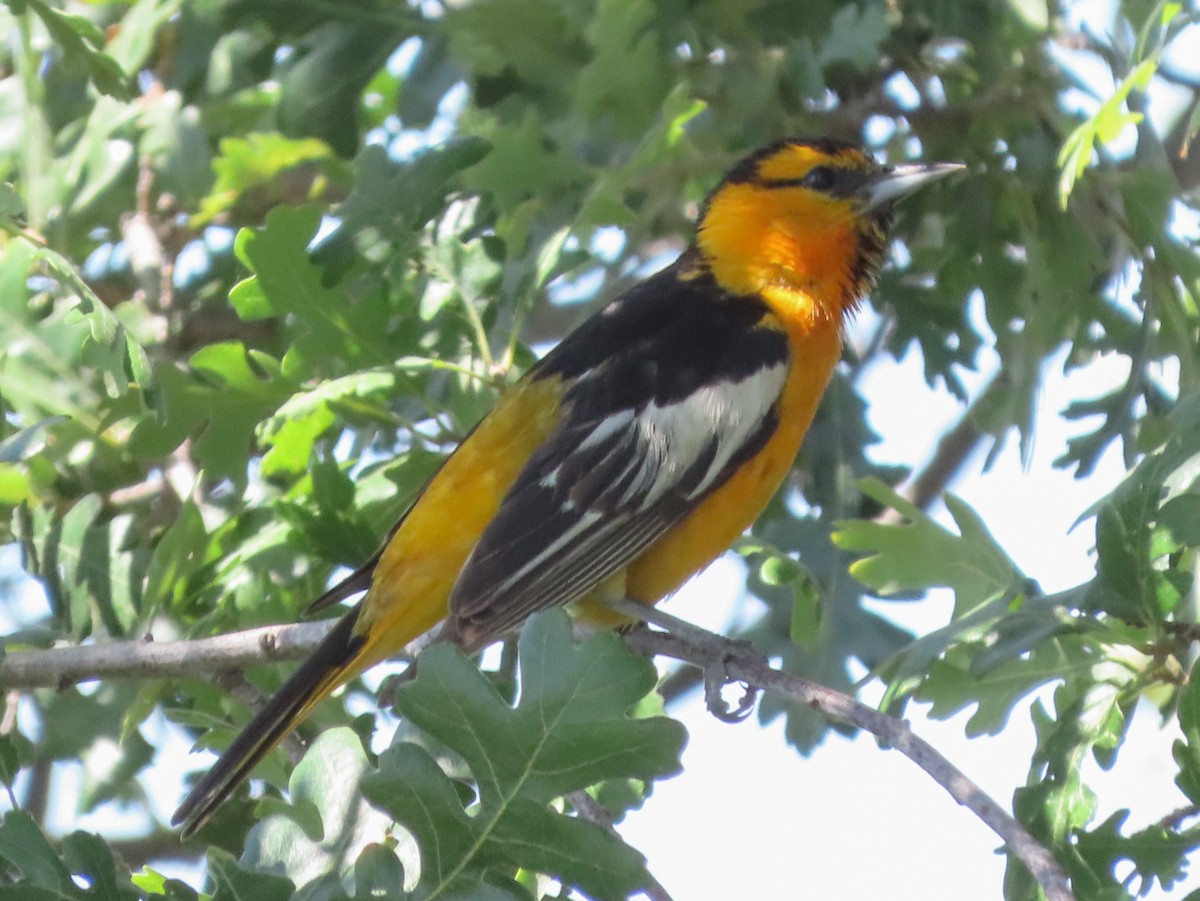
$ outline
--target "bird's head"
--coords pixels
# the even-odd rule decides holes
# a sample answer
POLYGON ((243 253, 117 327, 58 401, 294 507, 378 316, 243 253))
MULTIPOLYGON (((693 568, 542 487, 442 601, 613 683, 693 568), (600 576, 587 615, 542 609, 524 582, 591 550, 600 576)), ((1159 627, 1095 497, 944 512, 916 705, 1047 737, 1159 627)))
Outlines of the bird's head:
POLYGON ((703 261, 724 288, 740 293, 775 293, 786 301, 808 305, 814 317, 837 319, 852 310, 869 288, 883 261, 895 200, 944 175, 962 168, 959 164, 922 164, 882 166, 855 144, 832 139, 789 139, 763 148, 740 161, 726 175, 705 201, 698 224, 696 245, 703 261))

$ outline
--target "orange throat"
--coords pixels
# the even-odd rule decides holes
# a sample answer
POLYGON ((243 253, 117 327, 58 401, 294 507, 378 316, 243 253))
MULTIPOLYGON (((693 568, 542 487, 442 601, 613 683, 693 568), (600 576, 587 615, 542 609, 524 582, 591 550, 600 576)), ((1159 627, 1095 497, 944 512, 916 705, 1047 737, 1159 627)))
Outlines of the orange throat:
POLYGON ((787 197, 783 191, 767 192, 750 185, 730 185, 715 198, 703 220, 696 244, 721 287, 736 293, 762 295, 779 314, 790 320, 806 320, 814 326, 821 322, 840 324, 845 315, 851 314, 866 291, 868 279, 861 264, 862 237, 856 229, 849 201, 787 197))

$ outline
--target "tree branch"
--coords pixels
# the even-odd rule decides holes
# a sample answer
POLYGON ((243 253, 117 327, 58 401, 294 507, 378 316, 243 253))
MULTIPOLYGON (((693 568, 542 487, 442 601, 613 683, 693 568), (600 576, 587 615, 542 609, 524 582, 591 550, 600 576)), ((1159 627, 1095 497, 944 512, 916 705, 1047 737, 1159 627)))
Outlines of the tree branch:
POLYGON ((197 678, 211 680, 214 673, 272 662, 298 659, 308 656, 336 622, 335 620, 263 627, 201 639, 168 642, 142 641, 124 641, 40 650, 9 651, 0 662, 0 691, 41 687, 62 687, 94 679, 133 678, 197 678))
POLYGON ((168 829, 159 829, 147 835, 124 839, 106 839, 107 847, 128 866, 131 871, 136 871, 156 861, 185 861, 194 865, 199 863, 206 853, 206 846, 201 843, 180 843, 178 832, 168 829))
MULTIPOLYGON (((260 628, 210 638, 166 643, 122 642, 71 648, 10 652, 0 663, 0 689, 59 686, 97 678, 193 677, 211 679, 214 672, 268 662, 301 658, 311 652, 335 622, 327 621, 260 628)), ((900 720, 859 703, 851 697, 768 665, 751 651, 742 652, 732 649, 725 664, 729 677, 815 709, 832 718, 872 733, 913 761, 954 798, 989 826, 1038 881, 1049 901, 1075 901, 1066 874, 1050 852, 996 802, 900 720)), ((668 633, 639 629, 625 636, 630 649, 645 656, 665 655, 699 667, 711 660, 711 649, 668 633)), ((429 644, 428 638, 414 643, 409 652, 429 644)))

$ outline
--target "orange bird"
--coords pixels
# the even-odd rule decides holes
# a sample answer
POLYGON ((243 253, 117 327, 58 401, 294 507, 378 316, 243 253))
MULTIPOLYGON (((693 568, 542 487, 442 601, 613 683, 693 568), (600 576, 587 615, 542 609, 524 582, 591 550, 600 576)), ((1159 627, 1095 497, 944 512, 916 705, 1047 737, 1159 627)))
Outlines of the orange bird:
POLYGON ((313 604, 318 608, 366 592, 190 792, 173 818, 187 836, 200 827, 265 754, 334 689, 444 621, 448 639, 471 652, 510 632, 536 611, 572 603, 594 619, 620 621, 603 603, 622 598, 653 605, 722 553, 758 516, 788 473, 840 354, 845 321, 867 291, 884 259, 894 200, 960 167, 954 164, 882 166, 853 144, 831 139, 790 139, 767 146, 734 165, 701 208, 695 239, 674 263, 612 301, 569 335, 503 396, 435 475, 374 557, 313 604))

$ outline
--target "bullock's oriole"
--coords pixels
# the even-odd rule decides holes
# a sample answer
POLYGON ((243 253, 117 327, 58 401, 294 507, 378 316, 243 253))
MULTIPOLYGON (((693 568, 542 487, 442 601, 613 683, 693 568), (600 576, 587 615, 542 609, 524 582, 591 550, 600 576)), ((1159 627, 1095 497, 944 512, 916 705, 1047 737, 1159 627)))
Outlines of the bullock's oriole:
POLYGON ((315 603, 319 607, 367 592, 194 787, 173 818, 190 835, 264 755, 329 692, 445 620, 447 635, 466 650, 477 650, 544 608, 576 603, 599 616, 604 599, 625 598, 653 605, 724 551, 760 513, 789 470, 840 353, 843 322, 867 290, 884 257, 893 200, 958 167, 944 164, 883 167, 860 149, 842 141, 794 139, 773 144, 741 160, 703 203, 694 242, 673 264, 612 301, 567 337, 506 393, 435 475, 374 557, 315 603))

